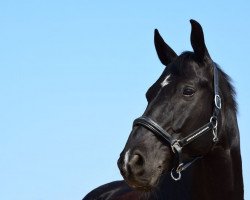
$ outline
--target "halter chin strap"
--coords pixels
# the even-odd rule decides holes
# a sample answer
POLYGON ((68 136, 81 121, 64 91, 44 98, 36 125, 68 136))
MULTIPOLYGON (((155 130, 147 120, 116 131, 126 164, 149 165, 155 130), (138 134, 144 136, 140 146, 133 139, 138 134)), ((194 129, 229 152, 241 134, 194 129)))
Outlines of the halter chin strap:
POLYGON ((144 116, 138 118, 134 120, 133 124, 133 128, 135 126, 142 126, 146 128, 159 137, 164 141, 170 145, 173 151, 177 157, 178 162, 178 166, 177 167, 172 169, 171 172, 171 177, 176 181, 180 180, 181 178, 181 172, 185 170, 187 168, 197 160, 201 158, 202 157, 197 157, 190 161, 186 163, 184 162, 182 154, 182 149, 187 145, 198 138, 206 133, 207 133, 212 130, 213 136, 213 141, 215 144, 218 140, 217 132, 218 118, 221 108, 221 104, 222 104, 220 95, 219 94, 219 87, 218 70, 216 65, 214 62, 214 68, 213 66, 214 72, 214 109, 213 114, 210 119, 209 122, 204 125, 198 129, 186 136, 187 137, 177 139, 175 138, 154 121, 148 117, 144 116))

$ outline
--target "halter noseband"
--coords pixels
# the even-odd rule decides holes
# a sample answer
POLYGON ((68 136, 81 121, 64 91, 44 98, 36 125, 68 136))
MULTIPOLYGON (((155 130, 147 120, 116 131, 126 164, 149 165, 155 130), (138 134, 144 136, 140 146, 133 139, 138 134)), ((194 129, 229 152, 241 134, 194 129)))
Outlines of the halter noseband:
POLYGON ((213 66, 214 72, 214 109, 213 114, 210 119, 208 123, 207 123, 190 134, 183 138, 176 139, 166 131, 159 125, 154 121, 148 117, 144 116, 138 118, 134 120, 133 124, 133 128, 135 126, 142 126, 146 128, 166 142, 171 146, 172 150, 177 156, 178 161, 178 165, 175 170, 174 167, 171 171, 171 177, 176 181, 181 179, 181 172, 187 168, 193 163, 201 157, 197 157, 192 160, 192 161, 185 163, 184 162, 182 156, 182 148, 188 144, 195 140, 204 134, 209 132, 211 129, 213 133, 213 142, 217 142, 218 141, 217 130, 218 121, 217 119, 221 109, 221 104, 222 104, 220 95, 219 94, 219 87, 218 70, 216 65, 214 62, 214 68, 213 66), (175 178, 174 172, 178 175, 175 178))

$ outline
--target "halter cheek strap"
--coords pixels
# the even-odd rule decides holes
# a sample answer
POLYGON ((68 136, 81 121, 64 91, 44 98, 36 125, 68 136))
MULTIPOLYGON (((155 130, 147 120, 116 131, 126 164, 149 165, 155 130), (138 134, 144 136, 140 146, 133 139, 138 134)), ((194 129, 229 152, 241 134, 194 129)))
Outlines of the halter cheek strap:
POLYGON ((181 179, 181 172, 187 168, 197 160, 201 158, 202 157, 197 157, 193 159, 193 160, 186 163, 185 163, 183 159, 182 152, 183 147, 184 147, 193 141, 205 134, 210 132, 212 129, 213 137, 213 141, 215 144, 218 140, 217 132, 218 118, 221 108, 221 104, 222 104, 220 95, 219 94, 219 87, 218 70, 216 65, 214 62, 214 68, 213 66, 214 72, 214 109, 213 114, 210 119, 209 122, 204 125, 190 134, 183 138, 176 139, 171 136, 173 135, 170 134, 154 121, 148 117, 144 116, 138 118, 134 120, 133 124, 133 128, 135 126, 142 126, 146 128, 159 137, 164 141, 171 146, 172 150, 175 154, 177 158, 178 162, 178 163, 177 167, 172 169, 171 172, 171 177, 176 181, 181 179))

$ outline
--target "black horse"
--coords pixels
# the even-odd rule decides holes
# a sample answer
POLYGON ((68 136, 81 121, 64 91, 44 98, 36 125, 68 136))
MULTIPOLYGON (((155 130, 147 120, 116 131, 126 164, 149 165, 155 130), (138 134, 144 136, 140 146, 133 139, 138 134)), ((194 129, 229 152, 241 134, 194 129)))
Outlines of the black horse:
POLYGON ((116 181, 99 187, 88 194, 83 200, 103 199, 107 200, 146 199, 184 200, 240 200, 244 199, 242 168, 240 149, 240 140, 237 122, 237 107, 234 96, 235 92, 229 78, 211 58, 205 45, 202 27, 197 21, 190 20, 192 28, 191 35, 191 43, 194 52, 185 52, 178 56, 164 41, 157 30, 155 30, 154 42, 159 59, 166 67, 160 77, 148 90, 146 94, 148 105, 143 115, 134 121, 133 128, 124 149, 121 153, 118 162, 118 166, 125 181, 116 181))

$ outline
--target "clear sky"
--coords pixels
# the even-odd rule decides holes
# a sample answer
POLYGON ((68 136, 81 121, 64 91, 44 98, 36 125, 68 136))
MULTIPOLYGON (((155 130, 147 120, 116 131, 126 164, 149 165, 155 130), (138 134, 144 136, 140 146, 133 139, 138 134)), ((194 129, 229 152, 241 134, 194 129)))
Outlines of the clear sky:
POLYGON ((239 106, 238 120, 241 133, 241 147, 243 162, 245 185, 245 199, 250 199, 250 167, 249 155, 250 151, 249 136, 250 93, 249 89, 250 59, 249 53, 250 39, 250 4, 248 0, 230 1, 204 1, 200 0, 180 1, 140 1, 129 0, 125 1, 65 0, 9 0, 0 2, 0 196, 0 200, 69 200, 80 199, 90 190, 102 184, 115 180, 121 179, 116 163, 120 152, 124 146, 130 131, 133 119, 141 115, 146 105, 145 92, 161 73, 163 68, 156 55, 153 43, 153 30, 157 27, 169 45, 178 53, 191 49, 190 40, 190 18, 196 19, 202 24, 205 34, 206 42, 211 56, 233 79, 238 94, 237 99, 239 106))

